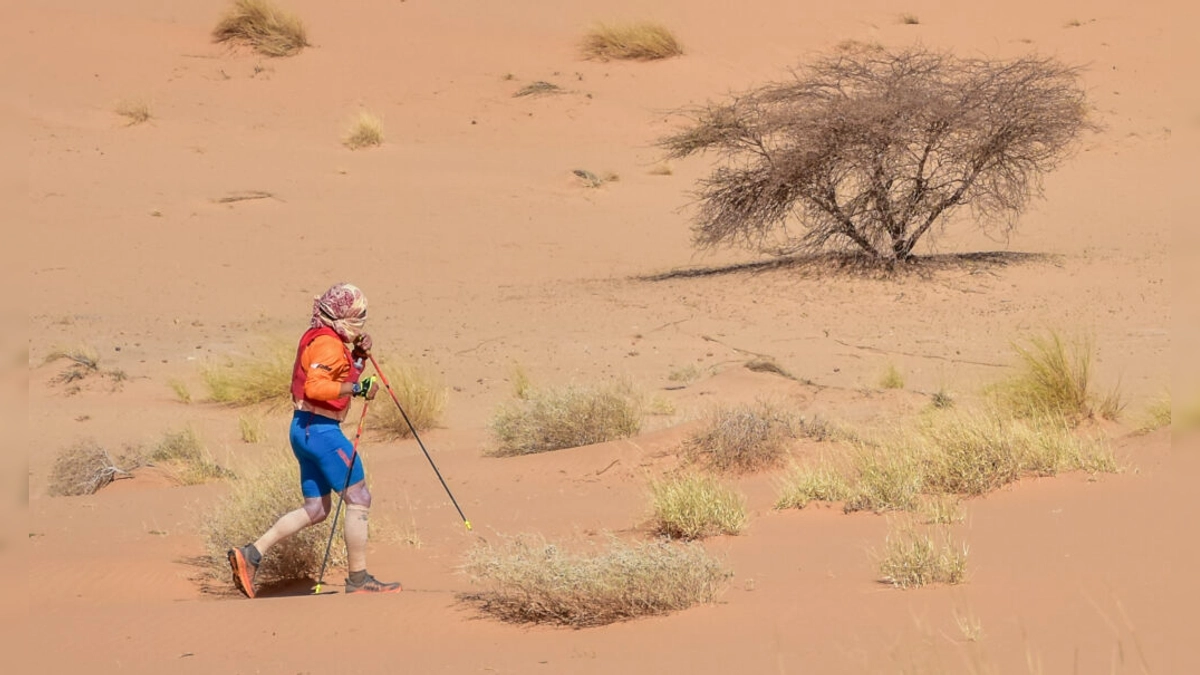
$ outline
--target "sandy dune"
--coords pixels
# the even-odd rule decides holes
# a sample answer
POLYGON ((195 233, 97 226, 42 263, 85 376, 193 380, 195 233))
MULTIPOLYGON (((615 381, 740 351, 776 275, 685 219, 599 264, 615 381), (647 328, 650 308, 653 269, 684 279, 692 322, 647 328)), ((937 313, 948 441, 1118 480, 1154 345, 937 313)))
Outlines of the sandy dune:
POLYGON ((1185 3, 1058 2, 890 3, 683 2, 583 4, 289 0, 315 45, 294 58, 270 59, 212 43, 208 34, 226 3, 50 0, 0 8, 5 140, 13 138, 0 174, 19 178, 14 228, 29 237, 28 366, 12 378, 28 390, 28 532, 10 531, 3 564, 28 579, 28 609, 14 602, 19 672, 106 672, 893 673, 1200 673, 1192 616, 1200 585, 1187 563, 1200 559, 1194 536, 1197 454, 1162 432, 1135 434, 1145 407, 1181 375, 1200 382, 1200 365, 1173 362, 1172 257, 1172 229, 1191 223, 1200 98, 1186 66, 1200 62, 1192 28, 1200 12, 1185 3), (664 616, 581 631, 497 624, 455 599, 473 586, 456 568, 476 540, 527 531, 575 543, 638 534, 648 512, 645 475, 672 465, 681 439, 712 404, 768 397, 857 426, 876 427, 916 414, 939 388, 968 399, 1010 371, 1012 339, 1047 327, 1094 336, 1101 384, 1120 385, 1129 402, 1125 421, 1105 427, 1125 468, 1117 475, 1030 480, 967 504, 967 521, 954 530, 970 546, 969 583, 901 592, 879 583, 870 553, 884 542, 888 519, 833 509, 775 512, 773 475, 740 478, 752 515, 746 534, 706 541, 736 574, 718 603, 664 616), (1048 253, 1049 259, 1007 266, 957 267, 923 279, 879 280, 784 271, 645 281, 644 274, 755 259, 742 251, 700 255, 689 245, 689 188, 709 167, 704 158, 677 163, 663 176, 654 139, 675 127, 668 111, 786 75, 789 66, 849 39, 1006 57, 1034 51, 1086 66, 1085 80, 1104 126, 1054 175, 1011 237, 988 237, 957 220, 931 250, 1048 253), (221 462, 243 469, 285 442, 286 412, 268 417, 266 443, 242 443, 235 410, 177 400, 167 382, 179 379, 201 398, 201 367, 295 337, 306 324, 312 295, 343 279, 367 290, 377 348, 435 371, 452 390, 442 426, 423 437, 476 529, 466 533, 415 443, 366 440, 379 517, 421 540, 418 548, 395 537, 373 541, 371 568, 406 583, 403 595, 384 598, 307 595, 304 583, 253 602, 203 592, 186 560, 200 553, 199 523, 227 486, 178 487, 149 471, 85 497, 49 498, 46 480, 56 452, 83 437, 119 449, 192 425, 221 462), (489 419, 510 394, 515 363, 541 386, 626 380, 674 405, 634 439, 522 458, 486 459, 489 419), (685 56, 653 64, 581 61, 575 44, 594 20, 659 19, 684 41, 685 56), (92 381, 75 394, 54 380, 60 366, 42 362, 53 349, 86 343, 130 377, 118 388, 92 381), (383 118, 384 146, 353 153, 339 143, 353 115, 364 108, 383 118), (768 354, 809 385, 742 368, 751 354, 768 354), (145 100, 154 118, 133 126, 113 111, 121 100, 145 100), (706 376, 684 389, 667 389, 670 373, 692 365, 706 376), (513 97, 520 87, 542 79, 565 89, 560 95, 513 97), (906 374, 903 392, 876 388, 888 364, 906 374), (583 187, 573 169, 620 176, 598 188, 583 187), (250 190, 269 196, 222 203, 250 190), (959 625, 983 627, 975 641, 959 625))

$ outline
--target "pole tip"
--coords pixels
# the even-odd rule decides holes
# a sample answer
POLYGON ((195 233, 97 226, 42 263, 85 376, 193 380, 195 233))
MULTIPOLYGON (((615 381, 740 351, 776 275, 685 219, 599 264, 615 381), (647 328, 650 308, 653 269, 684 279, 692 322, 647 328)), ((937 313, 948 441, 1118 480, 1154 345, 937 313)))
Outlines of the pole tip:
POLYGON ((316 584, 312 590, 313 590, 313 594, 319 594, 321 593, 322 585, 321 583, 316 584))
POLYGON ((472 526, 469 520, 464 520, 464 524, 465 526, 468 531, 472 530, 472 526))

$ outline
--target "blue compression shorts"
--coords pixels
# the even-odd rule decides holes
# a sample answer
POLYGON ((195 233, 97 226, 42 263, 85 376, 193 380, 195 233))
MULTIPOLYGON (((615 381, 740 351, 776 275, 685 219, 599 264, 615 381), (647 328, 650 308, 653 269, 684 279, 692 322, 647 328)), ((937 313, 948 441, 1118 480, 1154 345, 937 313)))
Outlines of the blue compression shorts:
POLYGON ((306 411, 295 411, 290 429, 289 441, 299 463, 302 494, 306 498, 322 497, 333 491, 341 491, 344 486, 353 485, 363 480, 365 475, 361 457, 355 457, 352 468, 353 446, 344 434, 336 420, 306 411), (347 482, 347 469, 350 469, 347 482))

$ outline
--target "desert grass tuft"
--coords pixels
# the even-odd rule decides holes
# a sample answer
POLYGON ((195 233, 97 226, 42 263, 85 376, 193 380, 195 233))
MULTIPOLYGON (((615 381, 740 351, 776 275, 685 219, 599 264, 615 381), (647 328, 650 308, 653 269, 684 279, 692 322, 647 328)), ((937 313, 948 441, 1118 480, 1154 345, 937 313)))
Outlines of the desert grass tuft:
POLYGON ((262 354, 232 359, 223 365, 204 368, 202 376, 209 390, 211 401, 236 406, 266 404, 277 408, 290 403, 290 384, 295 355, 293 349, 284 343, 278 342, 265 348, 262 354))
POLYGON ((192 397, 189 389, 186 383, 178 379, 170 379, 167 383, 179 401, 186 404, 190 404, 192 401, 192 397))
POLYGON ((42 363, 48 364, 63 360, 69 361, 68 367, 55 378, 57 382, 68 383, 83 379, 90 375, 100 373, 100 359, 96 350, 90 346, 80 345, 75 347, 65 348, 56 348, 47 355, 42 363))
POLYGON ((435 428, 440 424, 448 399, 448 390, 435 375, 421 368, 404 363, 396 359, 382 359, 380 363, 408 419, 408 423, 386 391, 380 392, 372 402, 367 427, 390 439, 399 439, 411 437, 410 421, 418 433, 435 428))
POLYGON ((352 122, 349 130, 342 143, 352 150, 362 149, 382 145, 384 138, 381 119, 375 115, 366 111, 360 111, 352 122))
POLYGON ((57 455, 49 477, 48 491, 51 496, 69 496, 90 495, 117 479, 132 477, 132 471, 140 463, 135 459, 122 457, 114 458, 93 440, 87 439, 78 442, 64 449, 57 455))
POLYGON ((776 374, 789 379, 795 379, 792 374, 782 367, 772 357, 759 356, 748 361, 744 364, 747 369, 756 372, 767 372, 776 374))
POLYGON ((653 527, 656 534, 675 539, 692 540, 719 535, 735 535, 740 533, 747 521, 746 506, 743 498, 731 488, 723 485, 714 477, 695 474, 689 474, 653 480, 650 485, 653 507, 653 527))
POLYGON ((1093 390, 1092 355, 1094 349, 1089 339, 1066 340, 1052 330, 1046 335, 1029 336, 1025 344, 1013 344, 1019 359, 1018 374, 997 388, 1000 400, 1017 415, 1024 417, 1047 415, 1059 416, 1076 423, 1099 414, 1114 420, 1124 407, 1119 388, 1115 387, 1109 394, 1098 400, 1093 390))
POLYGON ((273 57, 293 56, 309 45, 306 30, 301 20, 294 15, 281 9, 268 0, 235 0, 232 7, 227 11, 213 31, 213 39, 218 42, 234 42, 248 45, 261 54, 273 57))
POLYGON ((142 100, 134 99, 128 99, 120 102, 116 105, 115 112, 119 115, 129 120, 129 125, 131 126, 143 123, 149 121, 152 117, 151 111, 148 103, 142 100))
POLYGON ((902 13, 898 18, 899 23, 906 25, 918 25, 920 22, 919 17, 914 14, 908 13, 902 13))
POLYGON ((851 492, 844 505, 846 512, 865 510, 880 512, 896 510, 905 511, 913 510, 918 503, 919 496, 925 488, 925 472, 919 446, 900 441, 882 445, 857 444, 853 455, 854 471, 851 492))
POLYGON ((651 60, 662 59, 683 54, 682 46, 670 30, 660 24, 652 22, 637 22, 620 24, 598 24, 586 34, 581 43, 581 50, 585 58, 603 60, 651 60))
POLYGON ((672 368, 668 375, 668 380, 672 382, 677 382, 686 385, 696 381, 702 378, 705 373, 699 367, 694 364, 689 364, 684 366, 672 368))
POLYGON ((882 389, 903 389, 905 385, 905 380, 903 375, 894 364, 889 363, 879 382, 882 389))
POLYGON ((719 406, 712 411, 706 424, 685 441, 683 448, 689 458, 719 472, 750 472, 778 466, 781 462, 789 442, 796 437, 796 417, 768 401, 760 401, 753 405, 719 406))
POLYGON ((779 496, 775 503, 775 509, 802 509, 812 501, 829 502, 837 502, 847 500, 851 493, 850 485, 842 472, 827 464, 822 463, 814 466, 795 466, 790 469, 779 490, 779 496))
POLYGON ((879 571, 883 581, 900 588, 912 588, 937 583, 954 585, 965 581, 968 550, 967 545, 954 543, 948 530, 941 530, 936 539, 927 532, 919 531, 909 523, 894 528, 888 535, 882 553, 878 554, 879 571))
POLYGON ((1172 401, 1169 394, 1153 401, 1148 405, 1144 415, 1144 421, 1141 427, 1141 431, 1147 432, 1170 426, 1172 423, 1172 401))
POLYGON ((964 521, 965 517, 961 500, 957 495, 938 494, 928 496, 920 502, 918 511, 924 524, 939 524, 948 525, 964 521))
POLYGON ((591 554, 567 552, 540 536, 506 538, 499 544, 483 543, 469 551, 463 569, 484 591, 460 595, 461 599, 476 605, 486 614, 507 622, 556 624, 578 628, 608 624, 644 616, 665 614, 713 601, 732 573, 696 543, 646 542, 628 544, 612 538, 604 549, 591 554))
POLYGON ((510 380, 513 388, 513 395, 518 399, 523 400, 527 400, 533 391, 532 382, 527 372, 522 365, 518 363, 514 363, 511 370, 511 376, 510 380))
POLYGON ((539 80, 531 83, 523 87, 514 93, 512 97, 537 96, 547 94, 558 94, 563 92, 563 89, 557 84, 539 80))
POLYGON ((606 387, 570 387, 558 390, 540 390, 531 392, 527 399, 503 406, 492 420, 491 428, 498 445, 491 453, 496 456, 522 455, 593 444, 633 436, 640 430, 644 413, 642 401, 626 384, 606 387))
MULTIPOLYGON (((204 515, 202 533, 205 550, 203 563, 213 581, 231 589, 226 552, 229 548, 254 541, 272 526, 279 517, 299 507, 303 500, 300 490, 298 466, 289 452, 277 451, 271 454, 268 463, 258 471, 231 482, 229 493, 204 515)), ((314 577, 319 573, 329 532, 327 525, 304 529, 276 545, 265 558, 255 577, 258 584, 314 577)), ((336 541, 330 552, 330 569, 345 565, 345 548, 336 541)))
POLYGON ((216 480, 235 477, 232 472, 216 463, 195 432, 190 426, 178 432, 168 432, 152 447, 147 456, 149 461, 162 468, 177 482, 183 485, 194 485, 216 480))
POLYGON ((240 415, 238 419, 239 429, 241 440, 246 443, 255 444, 260 442, 265 439, 265 435, 263 417, 256 415, 240 415))

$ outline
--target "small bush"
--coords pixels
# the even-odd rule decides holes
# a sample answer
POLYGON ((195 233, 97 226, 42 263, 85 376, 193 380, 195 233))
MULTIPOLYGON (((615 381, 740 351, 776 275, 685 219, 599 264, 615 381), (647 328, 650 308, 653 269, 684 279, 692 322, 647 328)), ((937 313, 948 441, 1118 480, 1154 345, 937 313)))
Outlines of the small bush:
POLYGON ((1172 425, 1172 402, 1170 396, 1165 396, 1152 402, 1147 408, 1145 415, 1145 420, 1141 428, 1142 431, 1151 431, 1172 425))
POLYGON ((178 379, 171 379, 167 383, 179 401, 186 404, 190 404, 192 401, 192 397, 189 389, 186 383, 178 379))
POLYGON ((354 150, 382 145, 384 138, 382 128, 382 122, 377 116, 365 111, 358 113, 342 143, 347 147, 354 150))
POLYGON ((664 614, 712 601, 731 574, 699 545, 658 542, 627 544, 612 538, 606 549, 593 555, 567 553, 537 536, 506 539, 501 545, 481 544, 469 552, 463 570, 487 588, 483 592, 459 596, 464 600, 479 606, 484 612, 507 622, 556 624, 578 628, 608 624, 642 616, 664 614))
POLYGON ((803 508, 812 501, 833 502, 846 500, 851 494, 850 486, 843 474, 831 466, 822 464, 814 467, 793 467, 780 489, 780 494, 775 503, 775 509, 803 508))
POLYGON ((1097 413, 1109 418, 1116 418, 1124 406, 1118 387, 1098 401, 1093 391, 1092 372, 1092 343, 1088 340, 1065 341, 1058 333, 1052 331, 1048 335, 1029 337, 1026 344, 1015 344, 1014 348, 1019 358, 1019 369, 1016 375, 998 388, 1001 401, 1016 414, 1023 417, 1054 415, 1076 422, 1093 417, 1097 413))
POLYGON ((69 496, 90 495, 117 479, 132 477, 131 471, 138 466, 137 460, 120 457, 115 459, 93 440, 83 440, 63 450, 57 455, 49 477, 49 495, 54 496, 69 496))
POLYGON ((236 0, 213 30, 213 39, 218 42, 234 42, 249 45, 256 51, 267 56, 281 57, 294 55, 309 45, 305 27, 299 18, 278 8, 268 0, 236 0))
POLYGON ((894 443, 889 445, 873 446, 859 443, 854 455, 854 465, 855 475, 850 495, 843 506, 846 511, 870 510, 878 512, 894 510, 912 511, 925 487, 925 477, 922 455, 917 447, 904 443, 894 443))
MULTIPOLYGON (((438 427, 448 399, 448 390, 429 372, 393 360, 390 365, 385 360, 381 366, 388 375, 390 383, 408 419, 418 432, 438 427)), ((412 436, 412 432, 400 411, 387 393, 383 390, 372 403, 367 425, 387 438, 400 439, 412 436)))
POLYGON ((905 385, 905 381, 902 373, 898 370, 894 364, 889 364, 880 380, 880 386, 884 389, 903 389, 905 385))
POLYGON ((69 361, 68 367, 55 378, 58 382, 67 383, 83 379, 92 374, 99 373, 100 359, 95 349, 88 346, 77 346, 70 348, 56 348, 45 357, 43 363, 48 364, 63 360, 69 361))
POLYGON ((241 415, 238 419, 240 435, 243 442, 248 443, 258 443, 265 438, 265 433, 263 429, 263 420, 260 416, 241 415))
MULTIPOLYGON (((226 554, 229 548, 252 542, 269 529, 279 517, 299 507, 304 500, 300 491, 298 465, 290 453, 279 452, 272 455, 268 464, 258 472, 231 482, 228 495, 204 515, 202 533, 205 549, 204 564, 212 579, 232 588, 226 554)), ((314 577, 319 573, 329 532, 327 526, 307 527, 273 547, 257 571, 256 584, 267 584, 280 581, 314 577)), ((336 542, 330 552, 329 568, 336 568, 345 564, 345 548, 336 542)))
POLYGON ((234 359, 222 366, 205 368, 202 372, 203 378, 210 391, 211 401, 236 406, 266 404, 275 407, 281 407, 290 403, 291 399, 290 387, 295 355, 294 349, 283 343, 276 343, 267 349, 265 355, 234 359))
POLYGON ((141 100, 125 100, 117 104, 115 111, 117 114, 128 119, 130 126, 143 123, 151 119, 152 115, 148 103, 141 100))
POLYGON ((722 485, 714 477, 695 475, 686 475, 651 481, 654 515, 654 528, 657 534, 671 538, 691 540, 722 534, 737 535, 746 524, 746 510, 744 500, 734 490, 722 485))
POLYGON ((691 436, 684 444, 685 453, 694 460, 702 462, 713 470, 724 472, 747 472, 777 466, 782 460, 788 441, 796 437, 795 417, 768 402, 761 401, 755 405, 723 406, 713 410, 706 426, 691 436))
POLYGON ((683 48, 670 30, 660 24, 649 22, 620 24, 599 24, 587 33, 583 39, 581 49, 585 58, 603 60, 655 60, 683 54, 683 48))
POLYGON ((883 553, 879 557, 879 571, 884 581, 900 588, 912 588, 934 583, 957 584, 965 581, 966 565, 968 550, 966 546, 952 543, 949 531, 943 530, 937 542, 927 533, 919 532, 911 526, 903 526, 892 531, 887 537, 883 553))
POLYGON ((178 482, 183 485, 195 485, 213 480, 233 477, 233 473, 227 469, 217 465, 192 428, 188 427, 179 432, 164 434, 163 438, 151 449, 147 457, 150 461, 163 467, 178 482))
POLYGON ((563 390, 533 391, 527 400, 504 406, 494 418, 491 427, 499 446, 490 454, 501 456, 529 454, 598 443, 633 436, 640 430, 643 414, 641 401, 624 385, 604 388, 588 388, 570 387, 563 390))

